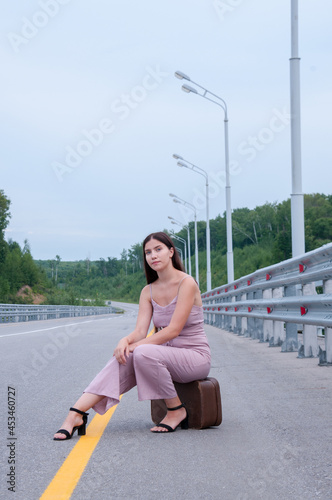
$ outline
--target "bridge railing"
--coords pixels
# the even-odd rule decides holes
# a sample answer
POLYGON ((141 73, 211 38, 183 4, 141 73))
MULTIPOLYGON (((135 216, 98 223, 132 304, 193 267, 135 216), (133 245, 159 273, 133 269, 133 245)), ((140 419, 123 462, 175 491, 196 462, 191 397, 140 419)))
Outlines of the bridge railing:
POLYGON ((202 295, 205 322, 223 329, 264 342, 268 342, 270 346, 281 346, 281 352, 298 350, 298 357, 312 357, 319 356, 319 365, 332 365, 332 242, 305 254, 256 271, 233 282, 216 288, 202 295), (318 343, 318 334, 325 339, 325 350, 318 343))
POLYGON ((108 314, 116 312, 116 309, 110 306, 105 307, 87 306, 50 305, 33 305, 11 304, 0 304, 0 323, 18 322, 27 321, 54 319, 69 317, 89 316, 92 315, 108 314))

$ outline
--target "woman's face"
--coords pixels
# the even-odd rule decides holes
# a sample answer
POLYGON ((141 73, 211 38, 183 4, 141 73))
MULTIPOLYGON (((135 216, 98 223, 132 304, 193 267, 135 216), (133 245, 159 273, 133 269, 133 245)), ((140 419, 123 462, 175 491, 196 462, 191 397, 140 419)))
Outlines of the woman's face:
POLYGON ((173 248, 169 248, 163 243, 153 238, 147 242, 144 249, 145 257, 148 264, 151 268, 157 272, 162 270, 171 263, 171 260, 174 252, 173 248))

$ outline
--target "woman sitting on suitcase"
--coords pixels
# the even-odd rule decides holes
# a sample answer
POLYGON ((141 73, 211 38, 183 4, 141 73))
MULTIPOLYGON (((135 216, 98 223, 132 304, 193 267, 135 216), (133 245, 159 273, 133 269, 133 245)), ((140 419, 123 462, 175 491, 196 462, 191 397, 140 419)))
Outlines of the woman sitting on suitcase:
POLYGON ((173 381, 184 383, 206 378, 209 373, 211 361, 210 350, 203 326, 203 312, 200 291, 195 280, 183 272, 182 263, 171 239, 164 232, 156 232, 147 236, 143 243, 144 265, 148 285, 141 292, 137 322, 134 331, 120 340, 110 361, 89 385, 70 411, 61 428, 54 436, 55 440, 69 440, 77 429, 79 435, 84 435, 87 421, 87 410, 93 408, 98 414, 103 414, 111 407, 119 402, 120 395, 137 385, 139 400, 164 399, 168 410, 164 419, 150 431, 160 433, 174 432, 179 425, 183 428, 188 428, 188 415, 176 392, 173 381), (151 336, 147 336, 151 318, 159 331, 151 336))

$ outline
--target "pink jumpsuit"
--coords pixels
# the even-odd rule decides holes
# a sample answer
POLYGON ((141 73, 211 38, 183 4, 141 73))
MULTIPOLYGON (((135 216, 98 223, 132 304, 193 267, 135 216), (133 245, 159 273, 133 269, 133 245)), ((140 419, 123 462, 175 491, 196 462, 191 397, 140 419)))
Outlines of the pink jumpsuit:
MULTIPOLYGON (((109 408, 118 403, 120 395, 128 391, 137 384, 138 400, 169 399, 177 396, 173 381, 184 383, 206 378, 209 374, 211 363, 210 348, 204 331, 203 310, 201 306, 194 305, 182 330, 177 337, 162 345, 140 345, 129 356, 125 365, 119 364, 114 355, 83 392, 106 396, 92 408, 99 414, 104 414, 109 408)), ((177 303, 177 296, 166 306, 160 306, 153 300, 151 292, 151 300, 153 308, 153 323, 158 329, 169 325, 177 303)))

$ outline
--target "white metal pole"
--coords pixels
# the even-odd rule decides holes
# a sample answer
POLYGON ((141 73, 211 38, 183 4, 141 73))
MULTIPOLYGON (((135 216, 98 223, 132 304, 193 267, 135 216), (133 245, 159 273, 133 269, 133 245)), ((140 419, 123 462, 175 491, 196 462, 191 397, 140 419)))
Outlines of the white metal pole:
POLYGON ((227 273, 228 283, 234 282, 234 260, 233 256, 232 233, 232 224, 231 201, 231 188, 230 184, 229 163, 229 150, 228 127, 228 119, 226 109, 225 112, 224 126, 225 136, 225 160, 226 182, 226 213, 227 253, 227 273))
POLYGON ((208 177, 206 177, 206 241, 207 263, 207 291, 210 291, 212 289, 211 278, 211 265, 210 246, 211 248, 210 241, 210 234, 209 213, 209 190, 208 177))
MULTIPOLYGON (((229 166, 228 126, 227 107, 225 100, 205 88, 196 82, 192 81, 188 76, 179 71, 174 74, 178 78, 187 80, 198 86, 199 88, 203 90, 203 94, 199 94, 196 89, 186 84, 182 85, 183 90, 188 93, 192 92, 222 107, 225 117, 224 121, 225 123, 225 151, 226 163, 225 167, 226 173, 226 218, 227 252, 227 276, 228 282, 234 281, 234 265, 232 243, 232 232, 231 209, 230 189, 229 166), (207 94, 209 94, 222 102, 222 104, 208 97, 207 94)), ((206 286, 209 291, 211 288, 211 275, 208 280, 210 282, 210 286, 206 286)))
POLYGON ((183 261, 183 253, 181 248, 179 247, 175 247, 179 254, 182 261, 183 261))
POLYGON ((304 197, 302 191, 301 147, 301 123, 300 82, 300 60, 298 52, 298 0, 291 0, 291 47, 290 70, 290 89, 291 123, 291 150, 292 172, 291 216, 292 234, 292 257, 305 254, 304 205, 304 197))
POLYGON ((185 269, 186 273, 188 272, 187 269, 188 271, 187 258, 187 252, 186 243, 184 240, 184 247, 185 263, 185 269))
POLYGON ((185 263, 185 270, 187 274, 188 265, 187 264, 187 253, 186 242, 187 241, 183 240, 184 245, 184 249, 185 263))
POLYGON ((180 241, 184 244, 184 251, 185 269, 186 274, 187 272, 187 245, 186 240, 174 234, 172 234, 172 238, 174 238, 180 241))
POLYGON ((198 253, 198 245, 197 226, 197 220, 196 209, 194 213, 195 221, 195 265, 196 281, 199 286, 199 272, 198 253))
POLYGON ((207 291, 211 290, 211 272, 210 243, 210 236, 209 213, 209 190, 208 175, 206 171, 179 156, 174 154, 173 156, 174 158, 184 160, 178 162, 178 166, 189 168, 195 172, 205 177, 206 183, 206 242, 207 276, 207 291), (183 161, 192 166, 188 167, 183 161))
MULTIPOLYGON (((194 213, 194 218, 195 240, 195 265, 196 279, 197 283, 199 283, 199 279, 198 258, 198 249, 197 226, 197 219, 196 208, 194 205, 171 193, 169 195, 172 197, 174 202, 179 203, 185 206, 190 208, 194 213)), ((189 273, 191 276, 191 269, 190 246, 190 238, 189 221, 188 224, 188 241, 189 263, 189 267, 190 273, 189 273)), ((187 226, 182 226, 185 227, 187 226)))
POLYGON ((191 259, 190 244, 190 237, 189 222, 187 227, 188 237, 188 253, 189 269, 189 275, 192 275, 191 263, 191 259))

